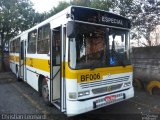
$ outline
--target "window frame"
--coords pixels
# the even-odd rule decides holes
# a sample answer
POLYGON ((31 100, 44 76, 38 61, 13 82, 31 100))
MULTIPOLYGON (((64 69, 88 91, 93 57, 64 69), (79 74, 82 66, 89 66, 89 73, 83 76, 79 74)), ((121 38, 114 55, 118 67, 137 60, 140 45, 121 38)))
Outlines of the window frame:
POLYGON ((15 53, 20 53, 20 38, 19 36, 16 40, 15 38, 15 53))
POLYGON ((35 29, 31 31, 28 33, 28 41, 27 44, 28 42, 27 49, 27 53, 30 54, 36 54, 37 50, 37 37, 38 33, 37 35, 37 29, 35 29), (33 53, 33 51, 29 51, 30 49, 29 50, 30 43, 33 43, 34 42, 35 42, 35 49, 33 53), (31 40, 29 38, 30 38, 30 34, 33 34, 31 33, 36 33, 36 37, 34 41, 32 40, 32 42, 29 41, 31 40))
MULTIPOLYGON (((51 36, 51 32, 50 23, 49 23, 47 24, 46 24, 38 28, 37 33, 38 33, 37 40, 37 54, 48 54, 50 50, 50 44, 51 36), (39 46, 41 45, 39 42, 45 41, 48 40, 48 48, 47 46, 48 50, 43 52, 41 51, 40 51, 39 46), (45 35, 45 28, 47 28, 48 26, 49 30, 48 28, 49 32, 48 30, 49 35, 48 33, 48 39, 45 35), (40 35, 40 31, 41 29, 41 33, 40 35)), ((41 49, 43 46, 40 47, 41 49)))

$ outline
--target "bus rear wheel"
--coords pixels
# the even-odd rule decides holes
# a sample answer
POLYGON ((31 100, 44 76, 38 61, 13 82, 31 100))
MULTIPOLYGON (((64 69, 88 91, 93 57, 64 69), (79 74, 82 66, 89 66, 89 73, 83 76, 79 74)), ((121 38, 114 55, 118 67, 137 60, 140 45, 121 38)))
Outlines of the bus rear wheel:
POLYGON ((49 90, 47 82, 45 79, 46 78, 43 78, 42 83, 42 89, 41 87, 42 95, 43 99, 46 105, 50 105, 49 96, 49 90))

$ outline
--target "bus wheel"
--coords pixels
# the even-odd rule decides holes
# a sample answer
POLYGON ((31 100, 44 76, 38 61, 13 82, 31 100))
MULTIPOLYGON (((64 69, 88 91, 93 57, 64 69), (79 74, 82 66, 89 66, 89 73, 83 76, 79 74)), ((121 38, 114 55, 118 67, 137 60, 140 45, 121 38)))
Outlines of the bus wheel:
POLYGON ((50 105, 49 96, 49 90, 47 82, 44 77, 42 81, 42 86, 41 90, 42 92, 42 96, 44 100, 44 102, 47 104, 45 105, 50 105))

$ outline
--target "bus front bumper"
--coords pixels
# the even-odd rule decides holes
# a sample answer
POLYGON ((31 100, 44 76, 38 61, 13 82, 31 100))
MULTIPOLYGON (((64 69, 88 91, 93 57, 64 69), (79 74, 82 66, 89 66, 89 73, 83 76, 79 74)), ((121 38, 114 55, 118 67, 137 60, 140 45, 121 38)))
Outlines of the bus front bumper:
POLYGON ((128 89, 120 92, 118 92, 111 94, 106 95, 99 97, 95 97, 97 98, 83 100, 77 101, 69 101, 68 99, 67 104, 67 110, 66 112, 67 116, 73 116, 87 112, 100 108, 116 103, 126 100, 130 98, 134 97, 134 91, 133 87, 132 87, 128 89))

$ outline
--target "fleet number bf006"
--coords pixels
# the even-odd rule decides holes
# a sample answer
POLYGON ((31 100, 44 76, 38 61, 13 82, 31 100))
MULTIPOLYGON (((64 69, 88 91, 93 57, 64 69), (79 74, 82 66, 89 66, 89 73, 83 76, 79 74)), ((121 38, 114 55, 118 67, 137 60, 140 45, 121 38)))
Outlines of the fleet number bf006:
POLYGON ((97 80, 101 79, 100 73, 96 73, 94 74, 90 74, 82 75, 80 76, 81 82, 84 82, 97 80))

